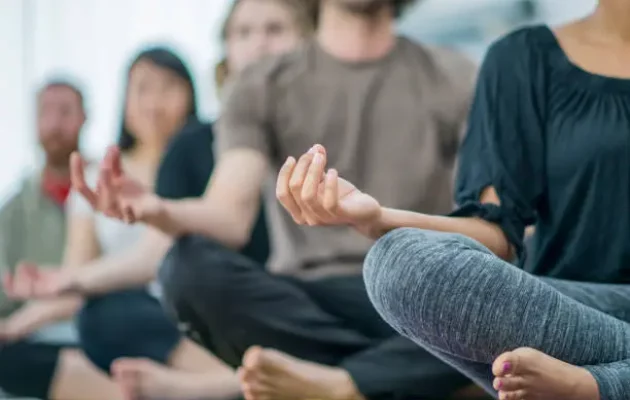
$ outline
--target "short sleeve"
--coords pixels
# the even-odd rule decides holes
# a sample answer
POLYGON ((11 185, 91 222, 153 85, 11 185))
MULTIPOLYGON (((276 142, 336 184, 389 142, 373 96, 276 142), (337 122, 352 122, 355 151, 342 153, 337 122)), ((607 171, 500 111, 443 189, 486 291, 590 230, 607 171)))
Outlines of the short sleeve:
MULTIPOLYGON (((73 189, 70 193, 66 205, 66 211, 68 215, 78 215, 86 217, 94 216, 94 210, 88 201, 78 192, 73 189)), ((85 171, 85 177, 87 185, 91 188, 95 188, 98 176, 98 169, 97 165, 89 165, 85 171)))
POLYGON ((544 64, 535 43, 531 43, 530 30, 521 30, 507 36, 492 45, 482 65, 468 122, 467 132, 460 151, 456 189, 456 203, 461 207, 452 214, 456 216, 479 217, 499 225, 515 248, 519 258, 522 262, 524 228, 536 222, 536 212, 544 190, 544 143, 545 77, 544 64), (489 186, 494 186, 502 205, 483 204, 479 202, 482 191, 489 186))
POLYGON ((159 197, 170 199, 180 199, 202 196, 214 166, 214 157, 212 151, 212 129, 210 124, 197 123, 190 124, 174 137, 167 148, 158 170, 155 190, 159 197))
POLYGON ((221 114, 215 126, 217 156, 219 157, 226 151, 237 148, 247 148, 259 151, 269 158, 272 152, 269 117, 270 111, 270 89, 268 67, 264 62, 252 66, 230 82, 223 93, 221 114))

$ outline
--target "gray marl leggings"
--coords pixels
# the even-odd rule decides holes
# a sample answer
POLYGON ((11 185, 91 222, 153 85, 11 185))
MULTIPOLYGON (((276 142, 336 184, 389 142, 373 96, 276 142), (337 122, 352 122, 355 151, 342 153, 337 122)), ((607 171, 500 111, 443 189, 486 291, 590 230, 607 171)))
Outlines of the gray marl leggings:
POLYGON ((370 298, 383 318, 398 331, 458 369, 496 396, 492 386, 491 364, 501 353, 521 347, 531 347, 569 363, 587 368, 598 382, 602 400, 627 400, 630 395, 630 285, 611 285, 571 282, 533 276, 501 260, 476 241, 460 235, 405 228, 390 232, 376 243, 367 257, 364 275, 370 298))

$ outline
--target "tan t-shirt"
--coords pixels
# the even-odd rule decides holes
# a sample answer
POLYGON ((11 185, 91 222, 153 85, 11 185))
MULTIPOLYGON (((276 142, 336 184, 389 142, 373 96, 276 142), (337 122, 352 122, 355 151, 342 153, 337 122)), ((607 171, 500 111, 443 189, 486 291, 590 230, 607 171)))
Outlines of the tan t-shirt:
MULTIPOLYGON (((276 172, 288 156, 299 156, 317 142, 327 148, 329 166, 338 169, 340 175, 352 182, 361 190, 373 195, 384 206, 435 214, 448 213, 453 206, 452 191, 454 163, 476 76, 476 68, 469 60, 453 52, 417 44, 405 38, 399 38, 396 47, 385 57, 376 61, 356 63, 341 62, 323 51, 314 40, 294 52, 256 64, 242 73, 225 92, 224 103, 217 131, 217 151, 219 155, 234 148, 252 148, 266 154, 276 172)), ((270 267, 273 272, 294 274, 304 278, 360 273, 362 262, 372 243, 348 227, 308 227, 296 225, 287 213, 282 212, 282 217, 272 219, 272 223, 282 224, 273 232, 281 232, 293 250, 288 257, 280 257, 270 267)), ((280 206, 270 190, 265 193, 267 201, 275 207, 280 206)))

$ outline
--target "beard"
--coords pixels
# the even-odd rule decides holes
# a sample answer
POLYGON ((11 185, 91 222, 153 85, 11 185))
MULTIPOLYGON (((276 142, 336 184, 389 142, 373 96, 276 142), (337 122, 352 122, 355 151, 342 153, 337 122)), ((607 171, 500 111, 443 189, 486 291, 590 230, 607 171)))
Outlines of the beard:
POLYGON ((40 141, 41 148, 43 149, 47 161, 51 166, 61 168, 68 168, 70 156, 73 152, 78 150, 78 143, 73 141, 55 140, 47 140, 45 139, 40 141))
POLYGON ((395 0, 334 0, 338 5, 340 7, 350 12, 358 14, 369 15, 374 15, 380 12, 383 8, 392 6, 395 0))

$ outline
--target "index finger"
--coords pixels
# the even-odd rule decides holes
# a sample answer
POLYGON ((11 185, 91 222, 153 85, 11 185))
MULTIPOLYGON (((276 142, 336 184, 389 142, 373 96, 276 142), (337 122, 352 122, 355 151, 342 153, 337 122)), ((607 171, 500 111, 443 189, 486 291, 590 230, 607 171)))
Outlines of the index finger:
POLYGON ((95 207, 97 202, 97 196, 95 192, 88 186, 85 179, 84 170, 84 162, 78 152, 74 152, 71 156, 70 162, 71 174, 71 181, 73 189, 81 194, 92 207, 95 207))
POLYGON ((276 187, 276 196, 285 209, 290 213, 294 220, 298 223, 303 223, 303 219, 301 210, 294 198, 289 188, 289 184, 292 173, 296 165, 296 161, 293 157, 289 157, 279 172, 276 187))
POLYGON ((111 172, 112 178, 116 179, 122 176, 122 165, 120 151, 117 146, 111 146, 108 150, 105 157, 105 162, 107 166, 111 172))

